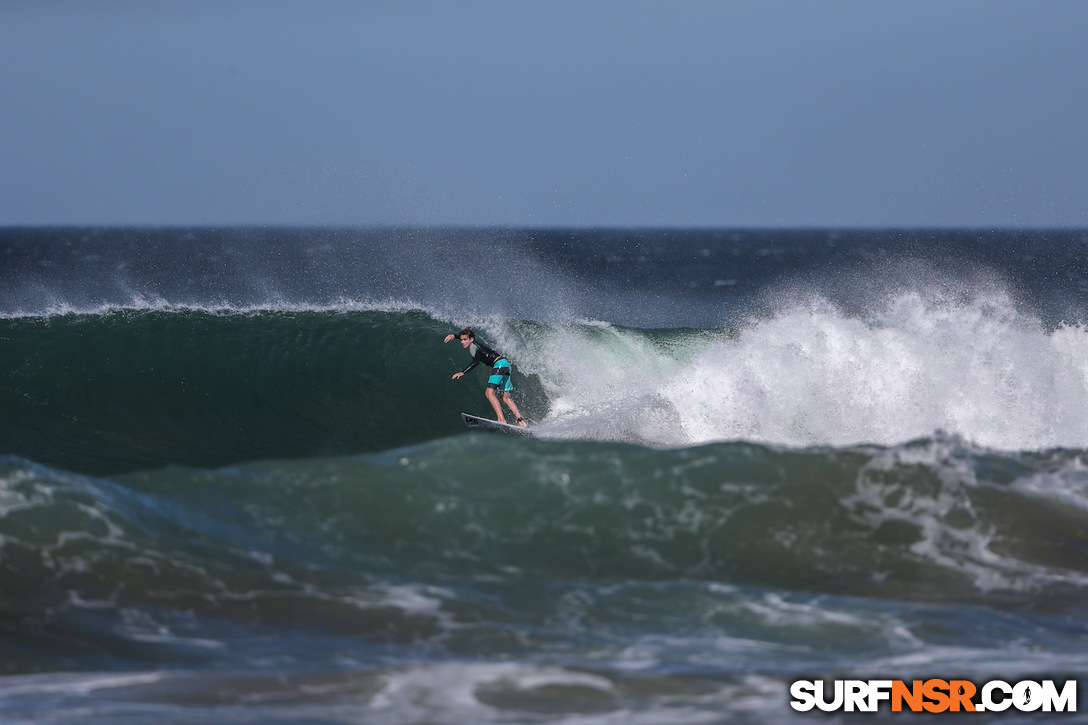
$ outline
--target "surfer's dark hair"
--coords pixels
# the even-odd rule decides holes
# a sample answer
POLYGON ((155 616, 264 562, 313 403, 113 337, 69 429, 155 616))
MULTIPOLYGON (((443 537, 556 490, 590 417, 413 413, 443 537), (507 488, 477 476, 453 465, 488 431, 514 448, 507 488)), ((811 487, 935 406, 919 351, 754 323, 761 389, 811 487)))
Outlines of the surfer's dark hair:
POLYGON ((470 339, 474 339, 475 337, 474 333, 472 329, 467 327, 458 333, 458 337, 466 336, 470 339))

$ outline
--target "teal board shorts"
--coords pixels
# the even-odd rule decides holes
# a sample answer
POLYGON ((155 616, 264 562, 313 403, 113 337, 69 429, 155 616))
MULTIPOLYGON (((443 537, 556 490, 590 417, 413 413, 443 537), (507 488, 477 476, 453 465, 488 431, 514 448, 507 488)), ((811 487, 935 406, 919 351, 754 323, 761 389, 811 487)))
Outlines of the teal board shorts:
POLYGON ((495 363, 490 372, 487 387, 491 388, 499 392, 509 392, 513 391, 513 386, 511 380, 511 364, 504 358, 499 358, 495 363))

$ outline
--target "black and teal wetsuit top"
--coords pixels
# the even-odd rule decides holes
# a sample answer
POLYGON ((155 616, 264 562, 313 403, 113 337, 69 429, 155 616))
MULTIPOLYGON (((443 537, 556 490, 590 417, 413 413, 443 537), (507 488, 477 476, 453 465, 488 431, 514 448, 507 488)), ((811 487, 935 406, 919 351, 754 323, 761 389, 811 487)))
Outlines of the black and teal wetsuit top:
POLYGON ((506 358, 492 349, 474 340, 470 345, 470 351, 473 355, 473 360, 469 366, 461 372, 467 373, 482 363, 493 368, 510 368, 510 363, 506 358), (501 360, 505 364, 497 365, 501 360))
POLYGON ((513 391, 511 376, 511 364, 505 357, 485 345, 473 340, 469 348, 473 356, 472 363, 461 373, 467 373, 482 363, 491 366, 487 387, 497 391, 507 393, 513 391))

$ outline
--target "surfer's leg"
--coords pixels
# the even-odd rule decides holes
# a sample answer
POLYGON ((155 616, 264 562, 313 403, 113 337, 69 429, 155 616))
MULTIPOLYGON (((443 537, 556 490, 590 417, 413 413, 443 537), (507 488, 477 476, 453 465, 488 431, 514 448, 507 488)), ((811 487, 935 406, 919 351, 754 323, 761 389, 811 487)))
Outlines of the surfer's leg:
POLYGON ((509 362, 504 358, 500 358, 492 369, 487 383, 486 394, 496 413, 496 419, 500 422, 506 423, 498 396, 499 391, 505 392, 512 389, 509 362))
POLYGON ((488 400, 491 404, 496 414, 496 420, 499 422, 506 423, 505 418, 502 412, 501 406, 493 388, 487 387, 485 390, 485 394, 488 400))
POLYGON ((521 427, 528 427, 520 413, 509 392, 503 392, 502 400, 515 416, 515 420, 521 427))

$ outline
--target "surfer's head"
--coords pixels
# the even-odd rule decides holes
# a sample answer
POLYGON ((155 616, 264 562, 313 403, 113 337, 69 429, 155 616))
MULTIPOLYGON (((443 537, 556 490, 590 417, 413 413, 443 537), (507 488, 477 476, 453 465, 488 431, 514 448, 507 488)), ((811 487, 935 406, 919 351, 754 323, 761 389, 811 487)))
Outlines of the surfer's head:
POLYGON ((475 335, 471 328, 466 328, 458 333, 462 345, 466 347, 474 342, 475 335))

